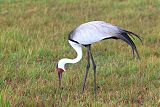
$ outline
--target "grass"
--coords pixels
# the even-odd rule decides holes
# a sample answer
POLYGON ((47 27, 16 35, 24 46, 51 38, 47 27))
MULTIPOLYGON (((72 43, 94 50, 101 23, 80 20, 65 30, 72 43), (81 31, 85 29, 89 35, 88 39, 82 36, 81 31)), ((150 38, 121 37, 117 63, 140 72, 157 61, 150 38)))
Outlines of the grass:
POLYGON ((160 50, 159 46, 160 38, 159 40, 160 32, 160 0, 103 0, 99 1, 95 0, 35 0, 37 1, 29 0, 0 0, 0 105, 5 107, 30 106, 109 106, 156 106, 160 106, 160 50), (69 45, 67 40, 69 32, 74 28, 80 24, 92 20, 103 20, 132 31, 142 36, 143 38, 144 45, 141 45, 139 41, 135 40, 139 52, 141 57, 140 61, 132 59, 132 53, 131 48, 121 41, 111 40, 104 41, 97 43, 92 46, 93 55, 95 58, 97 65, 97 100, 94 102, 93 89, 93 72, 91 68, 88 76, 86 89, 83 95, 81 94, 83 75, 84 77, 86 62, 86 49, 84 49, 84 55, 82 60, 78 63, 74 65, 70 64, 66 66, 67 71, 64 73, 63 80, 63 90, 58 88, 58 81, 57 74, 55 71, 55 66, 58 60, 64 57, 71 58, 77 54, 74 51, 69 45))

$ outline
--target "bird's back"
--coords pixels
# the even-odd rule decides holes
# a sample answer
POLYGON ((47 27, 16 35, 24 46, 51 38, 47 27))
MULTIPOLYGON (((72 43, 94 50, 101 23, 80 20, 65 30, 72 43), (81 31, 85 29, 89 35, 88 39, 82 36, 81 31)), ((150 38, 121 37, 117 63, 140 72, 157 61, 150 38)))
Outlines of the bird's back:
POLYGON ((82 24, 71 32, 69 35, 69 40, 71 40, 83 45, 86 45, 91 44, 95 42, 97 42, 104 39, 113 37, 117 35, 120 31, 120 27, 119 29, 118 27, 102 21, 94 21, 90 22, 82 24))

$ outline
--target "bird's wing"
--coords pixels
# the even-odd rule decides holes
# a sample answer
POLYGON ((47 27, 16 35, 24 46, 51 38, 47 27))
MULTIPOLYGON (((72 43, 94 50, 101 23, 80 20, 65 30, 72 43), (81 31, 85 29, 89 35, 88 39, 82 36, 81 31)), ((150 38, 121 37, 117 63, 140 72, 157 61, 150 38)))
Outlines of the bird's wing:
POLYGON ((91 44, 95 42, 97 42, 106 38, 109 38, 117 36, 120 32, 120 29, 116 26, 110 24, 102 21, 93 21, 91 22, 90 22, 82 24, 71 32, 69 36, 69 39, 76 41, 81 44, 91 44))

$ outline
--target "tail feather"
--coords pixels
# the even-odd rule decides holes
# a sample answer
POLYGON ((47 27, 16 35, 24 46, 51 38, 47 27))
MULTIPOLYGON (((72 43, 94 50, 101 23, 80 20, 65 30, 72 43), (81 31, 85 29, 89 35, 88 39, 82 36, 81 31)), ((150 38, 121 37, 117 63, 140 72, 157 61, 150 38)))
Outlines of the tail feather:
POLYGON ((141 38, 142 38, 142 37, 130 31, 124 30, 123 31, 131 36, 136 36, 138 39, 139 37, 139 39, 143 45, 143 42, 141 38))
MULTIPOLYGON (((136 46, 130 37, 129 37, 127 32, 124 32, 120 33, 119 37, 120 35, 120 39, 121 39, 131 46, 132 48, 133 53, 133 57, 134 57, 134 53, 135 51, 138 57, 139 60, 140 58, 139 54, 136 47, 136 46)), ((138 35, 138 37, 139 37, 139 36, 138 35)), ((140 40, 141 40, 141 39, 140 38, 140 40)))

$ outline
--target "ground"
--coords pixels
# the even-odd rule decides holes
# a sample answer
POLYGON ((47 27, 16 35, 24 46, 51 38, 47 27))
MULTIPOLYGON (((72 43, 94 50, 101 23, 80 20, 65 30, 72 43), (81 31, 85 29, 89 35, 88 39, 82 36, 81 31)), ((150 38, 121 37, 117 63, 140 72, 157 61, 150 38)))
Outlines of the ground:
POLYGON ((0 0, 0 106, 10 107, 25 106, 37 106, 41 107, 46 106, 67 106, 71 107, 80 106, 123 106, 145 106, 149 107, 154 106, 160 106, 160 50, 159 46, 160 40, 160 0, 78 0, 4 0, 0 0), (97 64, 97 98, 94 100, 93 89, 93 72, 92 68, 90 69, 87 81, 87 85, 84 94, 81 95, 83 79, 87 62, 86 57, 86 48, 83 49, 83 59, 76 64, 68 64, 64 73, 62 81, 63 90, 58 87, 58 78, 57 73, 55 70, 56 64, 58 60, 64 57, 72 58, 76 57, 76 53, 69 44, 67 40, 69 32, 82 23, 93 20, 102 20, 124 28, 142 36, 143 40, 143 46, 137 38, 134 41, 140 54, 141 60, 133 59, 131 49, 127 44, 120 40, 108 40, 96 43, 92 46, 92 52, 97 64))

